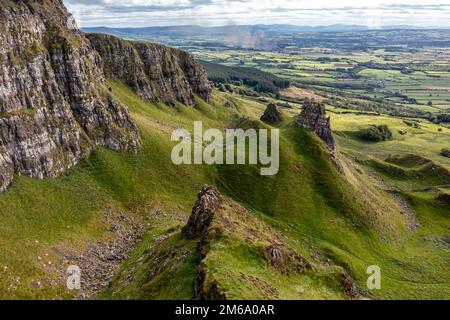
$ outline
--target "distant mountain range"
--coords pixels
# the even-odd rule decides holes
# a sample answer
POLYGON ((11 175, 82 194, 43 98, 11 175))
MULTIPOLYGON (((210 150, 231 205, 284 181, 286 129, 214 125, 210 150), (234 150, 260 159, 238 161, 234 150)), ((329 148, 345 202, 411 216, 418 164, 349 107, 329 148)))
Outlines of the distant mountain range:
POLYGON ((268 34, 282 34, 310 32, 312 33, 331 32, 352 32, 374 30, 394 30, 403 29, 407 30, 440 29, 438 28, 421 28, 407 25, 385 26, 378 28, 370 28, 366 26, 358 25, 353 25, 337 24, 325 26, 300 26, 284 24, 265 25, 259 24, 257 25, 234 25, 215 27, 205 27, 192 25, 180 26, 147 27, 141 28, 121 28, 99 27, 91 27, 83 28, 83 31, 91 33, 103 33, 110 34, 122 37, 127 37, 138 38, 142 37, 146 38, 150 36, 167 37, 182 37, 203 36, 226 35, 235 32, 245 32, 253 34, 260 32, 268 34))
POLYGON ((351 50, 357 47, 365 47, 369 43, 383 46, 390 43, 392 39, 392 34, 387 35, 386 33, 396 32, 396 44, 400 45, 431 46, 441 46, 450 41, 450 29, 420 29, 408 25, 388 26, 378 29, 371 29, 367 26, 338 24, 326 26, 298 26, 285 24, 261 25, 233 25, 217 27, 185 26, 171 26, 136 28, 117 28, 101 27, 83 28, 84 32, 107 34, 126 39, 150 41, 180 48, 189 51, 191 47, 201 46, 206 47, 215 47, 228 46, 269 51, 282 49, 287 46, 308 47, 321 46, 328 47, 338 47, 351 50), (428 31, 437 31, 442 35, 436 38, 430 36, 428 31))

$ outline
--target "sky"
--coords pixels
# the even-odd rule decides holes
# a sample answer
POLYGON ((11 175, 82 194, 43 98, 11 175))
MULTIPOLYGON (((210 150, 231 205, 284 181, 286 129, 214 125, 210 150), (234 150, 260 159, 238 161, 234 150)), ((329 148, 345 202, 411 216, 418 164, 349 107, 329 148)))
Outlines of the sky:
POLYGON ((305 26, 311 26, 341 24, 356 24, 376 28, 395 25, 408 25, 420 27, 450 27, 450 0, 301 0, 144 0, 62 0, 74 15, 80 27, 106 26, 111 27, 135 27, 158 26, 189 25, 214 26, 250 24, 291 24, 305 26))

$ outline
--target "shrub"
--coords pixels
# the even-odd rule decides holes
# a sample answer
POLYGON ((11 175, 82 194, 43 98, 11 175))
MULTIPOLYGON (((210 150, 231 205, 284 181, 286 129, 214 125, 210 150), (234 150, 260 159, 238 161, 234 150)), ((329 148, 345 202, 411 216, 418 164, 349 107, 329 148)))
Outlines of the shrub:
POLYGON ((412 121, 403 120, 404 123, 408 126, 419 129, 421 128, 420 124, 418 122, 412 121))
POLYGON ((441 150, 441 154, 442 156, 450 158, 450 150, 446 148, 441 150))
POLYGON ((363 139, 371 141, 385 141, 392 140, 392 132, 387 125, 373 125, 367 129, 361 131, 359 136, 363 139))
POLYGON ((443 114, 433 115, 433 116, 430 120, 437 124, 442 123, 450 123, 450 114, 448 113, 441 113, 443 114))

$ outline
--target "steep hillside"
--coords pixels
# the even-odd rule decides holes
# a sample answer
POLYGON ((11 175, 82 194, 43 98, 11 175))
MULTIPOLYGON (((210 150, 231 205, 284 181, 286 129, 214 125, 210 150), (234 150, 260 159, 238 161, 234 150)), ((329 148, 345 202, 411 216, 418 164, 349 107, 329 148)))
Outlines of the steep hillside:
POLYGON ((122 270, 112 284, 101 296, 113 298, 142 299, 161 298, 164 282, 167 281, 181 289, 178 298, 215 299, 311 299, 321 298, 336 299, 363 299, 362 292, 344 269, 318 264, 311 264, 294 249, 278 231, 256 217, 234 201, 221 195, 214 187, 204 186, 199 194, 188 222, 180 232, 169 233, 157 241, 133 264, 133 268, 122 270), (330 283, 329 288, 324 288, 324 283, 330 283), (181 286, 191 287, 190 291, 181 286), (186 278, 177 284, 181 277, 186 278))
MULTIPOLYGON (((183 226, 197 224, 187 223, 189 209, 183 209, 183 218, 169 210, 152 221, 154 225, 121 268, 109 287, 97 298, 132 299, 192 299, 205 296, 198 289, 199 275, 205 274, 206 283, 216 288, 229 299, 264 299, 268 298, 301 299, 342 299, 355 298, 358 294, 373 299, 446 297, 449 284, 446 263, 448 253, 444 241, 449 220, 446 204, 433 199, 434 195, 402 194, 401 199, 384 191, 386 187, 363 166, 351 162, 337 152, 335 156, 341 165, 340 172, 326 145, 312 133, 297 126, 294 119, 286 119, 279 126, 281 130, 281 158, 280 173, 273 177, 261 177, 256 166, 173 167, 174 172, 191 169, 192 184, 187 187, 191 204, 195 202, 192 196, 200 190, 199 181, 216 186, 232 209, 218 210, 205 234, 187 238, 181 230, 183 226), (282 241, 284 247, 293 249, 292 256, 300 256, 311 265, 312 270, 286 275, 271 267, 262 253, 261 243, 270 243, 270 239, 282 241), (368 291, 366 287, 366 268, 371 265, 379 265, 383 272, 381 290, 368 291), (206 173, 202 181, 193 171, 206 173)), ((206 106, 197 106, 203 116, 197 115, 211 127, 266 127, 252 115, 262 115, 265 107, 252 101, 232 96, 214 96, 214 112, 206 106), (222 108, 231 101, 237 108, 222 108)), ((135 109, 141 124, 148 130, 153 131, 178 124, 189 129, 191 116, 182 109, 178 115, 165 116, 160 111, 144 114, 135 109), (148 116, 158 121, 149 121, 148 116)), ((145 105, 121 84, 113 82, 113 90, 123 101, 144 111, 145 105)), ((172 194, 170 181, 165 181, 164 194, 172 194)), ((183 202, 183 208, 189 207, 189 202, 183 202)), ((178 194, 172 199, 180 199, 178 194)))
POLYGON ((88 34, 88 37, 102 58, 105 71, 108 76, 115 77, 128 85, 143 99, 149 102, 156 102, 161 101, 169 105, 173 105, 177 102, 190 106, 195 105, 195 94, 209 103, 211 96, 211 89, 205 72, 202 66, 195 61, 192 55, 183 51, 152 43, 126 41, 113 36, 97 34, 88 34))
POLYGON ((247 98, 210 91, 203 72, 188 54, 156 45, 128 42, 107 36, 91 35, 91 40, 104 59, 98 55, 89 40, 79 32, 59 0, 7 1, 0 5, 0 57, 2 61, 0 79, 0 171, 5 189, 15 172, 19 173, 10 187, 0 195, 0 298, 70 299, 74 298, 153 299, 361 299, 386 299, 449 298, 450 281, 448 236, 450 221, 448 206, 448 187, 442 186, 419 193, 409 190, 422 186, 423 177, 428 176, 430 182, 442 184, 448 181, 448 168, 417 156, 393 156, 376 159, 368 155, 364 158, 341 147, 341 138, 335 142, 331 130, 333 126, 320 104, 305 105, 303 115, 298 108, 285 110, 274 126, 280 130, 280 170, 276 176, 261 176, 259 165, 174 165, 171 159, 173 129, 192 130, 194 121, 202 121, 204 129, 251 128, 257 130, 274 128, 260 120, 266 106, 247 98), (71 264, 82 267, 82 290, 72 292, 66 288, 66 270, 71 264), (382 286, 379 291, 366 288, 367 266, 378 265, 382 272, 382 286), (398 183, 399 191, 386 192, 398 183), (58 178, 54 176, 78 162, 58 178), (120 153, 113 150, 132 150, 137 152, 120 153), (108 77, 104 80, 102 64, 108 77), (30 178, 50 176, 42 180, 30 178))
MULTIPOLYGON (((434 200, 434 194, 405 194, 405 200, 409 209, 393 195, 384 192, 385 187, 367 173, 365 167, 354 163, 337 154, 344 173, 338 171, 328 148, 312 133, 295 125, 294 119, 289 118, 278 124, 281 130, 281 156, 280 173, 273 177, 261 177, 256 166, 175 166, 170 160, 172 129, 182 127, 191 129, 194 120, 202 120, 205 127, 223 128, 241 126, 266 127, 258 120, 266 106, 236 97, 213 94, 212 105, 198 102, 195 108, 180 105, 176 108, 143 102, 127 85, 115 80, 109 82, 114 97, 129 107, 142 135, 142 148, 137 155, 123 155, 101 148, 61 178, 41 181, 19 176, 13 186, 0 196, 0 214, 2 234, 0 238, 0 264, 6 271, 0 281, 1 297, 70 298, 80 293, 67 291, 60 275, 70 263, 78 263, 80 256, 89 257, 91 243, 109 243, 115 236, 103 218, 111 212, 132 217, 146 226, 147 231, 130 255, 126 254, 119 271, 111 283, 97 298, 162 299, 195 299, 199 294, 195 286, 200 271, 204 270, 206 284, 217 283, 227 298, 289 298, 293 299, 326 298, 344 299, 355 297, 352 292, 374 299, 447 297, 449 275, 447 266, 448 252, 443 243, 449 221, 447 204, 434 200), (181 229, 187 225, 198 191, 206 184, 216 185, 229 209, 217 211, 206 236, 186 237, 181 229), (296 273, 284 274, 271 266, 263 253, 272 240, 294 255, 303 258, 313 268, 296 273), (383 272, 382 290, 364 291, 367 278, 366 267, 379 264, 383 272), (208 245, 202 246, 205 257, 201 261, 197 244, 205 238, 208 245), (233 103, 236 108, 226 108, 227 101, 233 103), (410 230, 410 223, 421 225, 410 230), (416 212, 410 221, 409 210, 416 212)), ((95 268, 87 271, 94 279, 103 265, 95 258, 95 268)))
POLYGON ((13 175, 17 173, 39 178, 46 176, 56 176, 88 155, 95 145, 104 145, 116 150, 136 150, 139 144, 139 137, 137 129, 130 117, 127 109, 115 101, 105 88, 102 70, 98 68, 100 61, 90 43, 78 29, 73 18, 66 10, 60 0, 49 0, 13 1, 7 0, 0 3, 0 179, 0 190, 4 190, 11 182, 13 175))

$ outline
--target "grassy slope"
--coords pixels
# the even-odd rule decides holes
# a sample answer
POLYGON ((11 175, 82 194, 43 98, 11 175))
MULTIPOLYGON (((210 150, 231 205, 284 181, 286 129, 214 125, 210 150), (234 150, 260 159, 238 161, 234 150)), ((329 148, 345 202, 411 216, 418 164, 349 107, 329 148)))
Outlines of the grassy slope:
MULTIPOLYGON (((298 239, 303 243, 310 244, 309 254, 326 256, 340 265, 347 266, 351 274, 362 286, 365 279, 365 269, 370 264, 377 264, 383 269, 383 290, 374 293, 375 297, 385 298, 449 296, 448 272, 445 263, 449 251, 436 249, 429 241, 422 240, 427 235, 432 238, 445 235, 449 219, 448 208, 430 201, 425 204, 416 205, 423 228, 414 233, 399 231, 394 238, 388 239, 391 233, 384 239, 371 231, 381 225, 381 233, 392 228, 398 230, 401 224, 393 222, 398 216, 380 203, 374 209, 388 216, 380 217, 370 229, 360 228, 361 223, 374 218, 372 212, 357 208, 359 199, 358 192, 353 193, 357 196, 352 199, 352 193, 345 192, 349 185, 339 179, 337 174, 324 159, 310 137, 301 131, 288 129, 289 140, 299 143, 290 150, 285 145, 281 172, 275 181, 250 175, 257 180, 251 185, 258 185, 258 188, 249 188, 248 179, 241 179, 243 171, 229 167, 223 169, 227 171, 222 180, 222 186, 237 198, 247 203, 269 221, 281 230, 291 239, 298 239), (439 223, 432 222, 436 214, 439 218, 439 223), (350 221, 341 217, 350 217, 350 221)), ((378 193, 377 197, 383 199, 388 207, 391 200, 384 194, 378 193)), ((361 196, 370 201, 370 193, 367 189, 361 196)), ((368 178, 362 176, 363 182, 370 184, 368 178)), ((307 256, 309 252, 302 252, 307 256)))
MULTIPOLYGON (((224 128, 236 117, 235 111, 218 107, 223 104, 223 96, 216 96, 213 107, 201 103, 194 109, 180 106, 174 109, 163 106, 145 104, 120 83, 112 82, 113 94, 128 106, 141 131, 144 149, 136 156, 120 154, 101 149, 60 178, 38 181, 23 177, 16 178, 11 189, 0 195, 0 268, 7 266, 6 277, 0 277, 0 297, 16 297, 37 298, 67 296, 62 285, 35 290, 31 285, 32 281, 55 277, 36 257, 41 256, 48 260, 56 259, 51 248, 55 246, 82 248, 87 239, 109 235, 101 222, 102 211, 109 205, 149 220, 151 229, 131 257, 122 267, 122 271, 134 269, 135 281, 121 289, 118 296, 132 298, 192 298, 196 261, 187 259, 168 262, 172 267, 151 282, 147 281, 148 270, 155 267, 151 260, 139 261, 162 234, 169 233, 169 239, 163 242, 161 250, 173 250, 174 245, 181 251, 193 252, 196 244, 180 241, 177 231, 189 214, 196 195, 204 183, 217 184, 223 193, 242 203, 258 217, 278 230, 300 254, 319 264, 328 263, 345 267, 362 288, 366 282, 365 268, 372 263, 382 267, 383 277, 382 290, 373 292, 374 298, 449 298, 450 275, 446 263, 449 252, 439 248, 435 242, 426 240, 444 235, 449 224, 448 208, 432 201, 432 195, 409 195, 423 227, 413 233, 406 231, 404 219, 390 197, 379 190, 375 181, 364 175, 356 180, 357 173, 350 163, 345 164, 349 183, 341 177, 327 158, 324 149, 315 137, 301 130, 295 129, 289 121, 282 125, 281 171, 277 177, 260 177, 255 167, 239 166, 207 167, 203 166, 173 166, 169 158, 171 148, 170 133, 176 126, 191 129, 193 120, 203 120, 205 125, 224 128), (157 208, 168 213, 168 217, 157 219, 153 213, 157 208)), ((342 298, 341 292, 326 289, 334 287, 332 279, 322 281, 323 286, 309 284, 306 277, 278 279, 278 284, 286 284, 284 297, 306 298, 313 297, 342 298), (296 286, 308 289, 293 296, 288 289, 296 286)), ((231 274, 245 264, 245 272, 253 272, 252 257, 244 250, 228 250, 224 243, 221 249, 230 259, 220 259, 218 274, 231 274)), ((255 116, 263 112, 263 106, 237 98, 233 100, 242 115, 255 116)), ((252 287, 234 293, 233 298, 252 297, 252 287)), ((223 277, 224 286, 232 287, 233 277, 223 277)), ((111 297, 111 291, 103 297, 111 297)))
MULTIPOLYGON (((383 298, 445 297, 448 285, 445 281, 448 272, 444 263, 447 253, 441 250, 427 251, 434 245, 421 239, 425 235, 443 235, 445 231, 445 207, 436 207, 432 202, 433 211, 423 210, 419 218, 427 226, 436 213, 443 219, 429 228, 425 227, 415 235, 405 231, 403 219, 398 209, 391 210, 390 206, 395 206, 389 196, 374 187, 367 187, 363 194, 371 201, 375 197, 383 201, 372 201, 372 212, 368 211, 367 203, 349 192, 353 186, 343 181, 327 159, 325 152, 315 137, 295 128, 289 123, 283 124, 281 172, 277 177, 262 177, 258 175, 258 168, 249 166, 218 166, 216 183, 222 192, 242 203, 259 217, 284 234, 301 254, 318 263, 329 261, 345 267, 363 288, 366 279, 365 270, 368 265, 377 264, 382 266, 384 289, 374 293, 374 297, 383 298)), ((243 270, 250 274, 257 274, 264 279, 266 269, 252 262, 251 245, 234 246, 226 241, 217 243, 218 248, 214 259, 209 259, 213 272, 220 278, 223 285, 231 290, 233 298, 255 298, 255 288, 250 285, 241 285, 241 290, 233 290, 233 283, 237 281, 242 284, 244 280, 236 275, 243 270)), ((277 279, 286 286, 283 298, 342 297, 342 293, 333 288, 332 281, 325 281, 320 288, 311 284, 311 279, 306 276, 302 279, 277 279), (309 290, 296 292, 288 290, 295 286, 309 290)), ((241 113, 254 118, 263 111, 263 107, 250 101, 243 101, 239 98, 231 98, 241 113)), ((120 290, 120 286, 114 287, 118 290, 116 297, 131 297, 120 290)), ((376 183, 364 177, 363 182, 369 185, 376 183)), ((143 284, 137 281, 131 287, 143 284)), ((126 275, 127 267, 122 270, 126 275)), ((272 280, 277 278, 271 273, 272 280)))
POLYGON ((341 114, 330 113, 333 129, 337 134, 337 138, 342 148, 351 151, 355 151, 381 159, 385 158, 390 154, 405 154, 417 152, 421 155, 449 168, 450 166, 450 159, 440 156, 441 149, 449 147, 449 141, 450 129, 443 126, 436 125, 424 120, 420 120, 421 128, 413 128, 406 125, 402 119, 394 118, 386 116, 372 116, 352 114, 341 115, 341 114), (374 124, 379 125, 384 124, 389 126, 393 132, 394 140, 381 144, 365 142, 357 138, 358 131, 368 126, 374 124), (401 135, 398 131, 406 131, 406 135, 401 135))
POLYGON ((210 182, 210 168, 199 169, 193 166, 174 167, 170 161, 171 144, 170 137, 165 131, 173 129, 167 126, 162 126, 150 119, 157 119, 171 125, 179 124, 190 128, 194 119, 205 119, 206 124, 216 118, 228 118, 216 108, 204 105, 198 106, 201 111, 181 106, 176 110, 161 106, 147 106, 122 87, 117 89, 117 95, 124 97, 124 102, 128 104, 141 130, 144 149, 137 155, 121 154, 104 149, 99 149, 90 157, 58 179, 35 180, 25 177, 18 177, 8 191, 0 195, 0 267, 7 275, 0 278, 0 297, 39 298, 61 296, 64 292, 62 283, 55 288, 48 286, 36 291, 32 287, 32 282, 58 277, 52 268, 44 267, 37 257, 43 257, 46 262, 57 263, 53 247, 57 245, 64 248, 74 247, 82 248, 86 240, 96 237, 109 236, 102 222, 102 214, 106 207, 111 206, 145 218, 151 217, 154 210, 159 209, 184 218, 188 215, 197 192, 205 182, 210 182))

